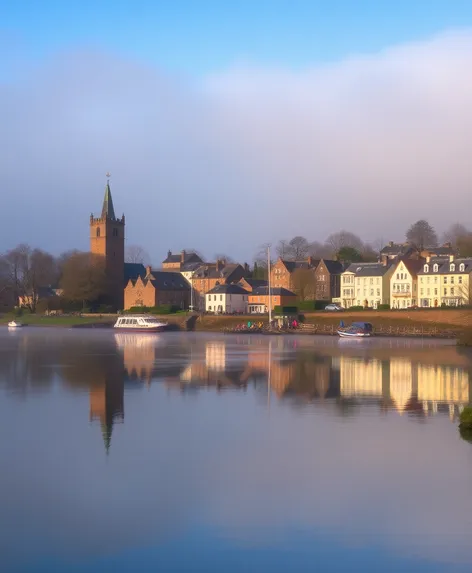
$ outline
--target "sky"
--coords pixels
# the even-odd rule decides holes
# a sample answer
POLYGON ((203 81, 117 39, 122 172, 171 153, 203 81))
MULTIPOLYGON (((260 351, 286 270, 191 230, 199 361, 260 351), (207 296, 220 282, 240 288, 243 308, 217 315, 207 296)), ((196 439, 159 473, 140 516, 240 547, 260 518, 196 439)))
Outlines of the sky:
POLYGON ((298 235, 320 241, 336 230, 347 229, 367 240, 402 240, 409 224, 426 217, 440 233, 454 222, 469 223, 466 213, 472 180, 469 157, 472 129, 472 3, 465 1, 342 1, 269 0, 224 2, 177 0, 171 2, 86 0, 65 2, 46 0, 3 3, 0 7, 0 253, 23 241, 58 254, 72 248, 87 249, 89 212, 99 213, 108 170, 116 211, 126 213, 127 244, 141 244, 158 264, 169 250, 196 248, 208 258, 222 251, 243 262, 252 259, 260 244, 298 235))

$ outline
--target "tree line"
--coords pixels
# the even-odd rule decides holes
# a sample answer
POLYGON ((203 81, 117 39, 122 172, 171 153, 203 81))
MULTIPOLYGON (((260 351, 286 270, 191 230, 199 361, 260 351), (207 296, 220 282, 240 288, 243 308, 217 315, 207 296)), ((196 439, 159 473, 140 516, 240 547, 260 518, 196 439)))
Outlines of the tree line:
MULTIPOLYGON (((78 309, 94 305, 108 306, 107 296, 109 286, 103 257, 91 253, 74 250, 55 256, 39 248, 33 248, 27 244, 21 244, 0 255, 0 296, 9 293, 16 306, 21 296, 24 306, 34 313, 38 310, 78 309), (44 296, 43 289, 53 289, 61 294, 58 296, 44 296)), ((132 245, 126 251, 126 261, 146 264, 147 253, 139 247, 132 245)))

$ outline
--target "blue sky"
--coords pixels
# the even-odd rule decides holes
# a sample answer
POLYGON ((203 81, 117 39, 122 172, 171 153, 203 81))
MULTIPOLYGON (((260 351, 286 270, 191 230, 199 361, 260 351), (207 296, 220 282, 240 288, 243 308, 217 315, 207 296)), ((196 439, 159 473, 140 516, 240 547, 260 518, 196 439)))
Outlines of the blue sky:
POLYGON ((148 0, 56 0, 3 2, 0 23, 0 31, 29 58, 33 59, 62 50, 72 50, 84 46, 114 52, 156 64, 166 69, 193 74, 213 72, 242 61, 274 66, 304 67, 319 62, 337 60, 352 54, 373 53, 395 44, 424 39, 446 29, 471 26, 472 22, 472 3, 468 0, 332 0, 328 2, 324 0, 169 0, 165 2, 148 0))
POLYGON ((346 229, 371 242, 404 239, 405 231, 417 219, 427 218, 440 235, 452 223, 463 222, 472 187, 469 152, 472 129, 472 0, 344 1, 265 0, 136 2, 76 0, 0 2, 0 188, 3 198, 2 213, 21 213, 21 227, 13 216, 0 223, 0 253, 23 241, 56 253, 73 248, 88 249, 88 216, 100 210, 107 170, 111 172, 115 209, 126 214, 127 243, 142 245, 157 264, 168 250, 199 249, 207 259, 223 252, 241 261, 251 261, 261 244, 300 235, 322 243, 330 233, 346 229), (244 226, 244 236, 229 231, 244 226))

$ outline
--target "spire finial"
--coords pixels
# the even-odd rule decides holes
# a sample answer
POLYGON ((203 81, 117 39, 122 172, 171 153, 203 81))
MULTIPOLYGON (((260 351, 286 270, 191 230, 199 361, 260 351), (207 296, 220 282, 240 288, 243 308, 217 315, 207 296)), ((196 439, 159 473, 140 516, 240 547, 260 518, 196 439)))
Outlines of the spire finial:
POLYGON ((109 180, 111 176, 110 172, 108 172, 106 173, 107 183, 109 183, 109 180))

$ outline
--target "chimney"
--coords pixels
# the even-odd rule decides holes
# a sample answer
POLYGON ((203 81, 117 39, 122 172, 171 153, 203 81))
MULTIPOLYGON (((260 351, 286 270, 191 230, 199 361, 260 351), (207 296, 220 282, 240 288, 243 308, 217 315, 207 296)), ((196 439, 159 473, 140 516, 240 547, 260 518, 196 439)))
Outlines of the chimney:
POLYGON ((426 258, 426 262, 429 263, 430 263, 431 259, 431 256, 428 255, 426 258))
POLYGON ((449 257, 449 261, 452 262, 453 262, 455 257, 454 254, 451 254, 449 257))
POLYGON ((310 256, 308 256, 307 261, 309 267, 311 268, 313 265, 313 258, 310 254, 310 256))
POLYGON ((181 264, 184 264, 185 262, 186 255, 186 251, 184 250, 182 250, 181 253, 181 264))
POLYGON ((146 269, 146 277, 150 275, 151 275, 152 271, 151 266, 149 265, 145 267, 146 269))
POLYGON ((443 246, 447 248, 451 248, 452 246, 451 242, 445 242, 443 246))
POLYGON ((216 268, 217 272, 221 272, 225 265, 225 261, 223 260, 218 259, 216 262, 216 268))
POLYGON ((393 247, 394 246, 394 242, 393 241, 389 241, 389 247, 393 247))
POLYGON ((170 250, 169 249, 167 255, 169 258, 172 254, 170 250))

